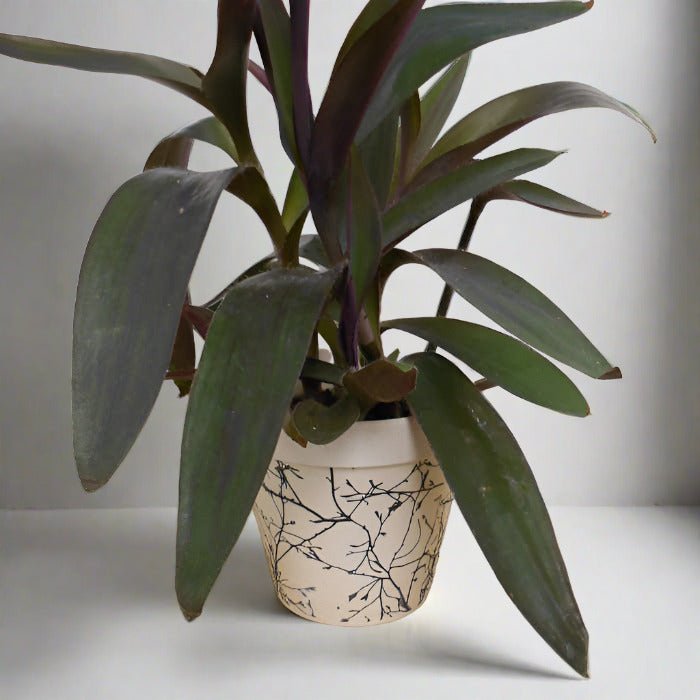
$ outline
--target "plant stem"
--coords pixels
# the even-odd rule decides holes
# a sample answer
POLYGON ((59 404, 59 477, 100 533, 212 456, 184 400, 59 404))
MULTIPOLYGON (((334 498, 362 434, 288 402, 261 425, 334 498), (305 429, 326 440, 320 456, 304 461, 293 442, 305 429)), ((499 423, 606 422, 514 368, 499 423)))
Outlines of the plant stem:
MULTIPOLYGON (((488 200, 479 196, 473 199, 468 216, 457 249, 462 251, 466 251, 470 243, 477 222, 488 200)), ((436 314, 437 317, 446 317, 454 292, 453 288, 449 284, 445 284, 438 306, 436 314)), ((433 352, 436 350, 436 345, 430 342, 426 345, 425 352, 433 352)))

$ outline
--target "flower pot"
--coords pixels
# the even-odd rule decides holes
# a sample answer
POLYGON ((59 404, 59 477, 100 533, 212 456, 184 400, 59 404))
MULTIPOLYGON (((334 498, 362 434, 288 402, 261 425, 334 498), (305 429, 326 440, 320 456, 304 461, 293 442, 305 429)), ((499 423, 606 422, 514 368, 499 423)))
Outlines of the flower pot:
POLYGON ((330 445, 300 447, 283 432, 253 509, 264 546, 275 591, 282 604, 301 617, 326 624, 360 626, 384 623, 404 617, 422 604, 430 590, 452 499, 451 492, 420 428, 412 418, 359 422, 330 445))

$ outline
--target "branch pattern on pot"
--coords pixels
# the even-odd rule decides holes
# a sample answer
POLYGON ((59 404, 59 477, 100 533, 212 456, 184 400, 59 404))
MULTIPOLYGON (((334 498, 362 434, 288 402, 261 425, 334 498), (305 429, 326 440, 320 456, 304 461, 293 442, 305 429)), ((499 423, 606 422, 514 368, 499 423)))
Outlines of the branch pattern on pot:
POLYGON ((264 544, 272 578, 280 600, 292 611, 304 617, 348 625, 361 625, 385 622, 404 616, 423 602, 431 586, 450 507, 452 496, 439 467, 427 459, 414 464, 398 465, 374 470, 293 466, 278 460, 270 466, 255 505, 255 514, 264 544))

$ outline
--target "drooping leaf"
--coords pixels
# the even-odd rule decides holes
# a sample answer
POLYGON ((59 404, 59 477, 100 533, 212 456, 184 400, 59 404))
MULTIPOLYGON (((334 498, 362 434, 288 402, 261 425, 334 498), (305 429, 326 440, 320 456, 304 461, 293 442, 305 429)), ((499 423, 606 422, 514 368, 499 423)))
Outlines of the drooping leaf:
POLYGON ((386 403, 402 400, 412 392, 416 384, 416 372, 414 368, 401 367, 397 364, 386 359, 379 359, 354 372, 347 372, 343 378, 344 386, 367 407, 379 402, 386 403))
POLYGON ((608 216, 608 212, 598 210, 536 183, 520 179, 501 184, 490 192, 490 199, 502 199, 521 202, 551 211, 577 217, 590 218, 604 218, 608 216))
POLYGON ((460 2, 426 8, 419 13, 393 59, 385 71, 357 134, 358 140, 362 140, 389 112, 401 104, 416 90, 437 73, 461 56, 477 47, 498 39, 531 31, 575 17, 591 8, 593 2, 482 3, 460 2))
POLYGON ((588 635, 575 600, 547 510, 528 464, 513 436, 501 418, 471 382, 447 359, 433 353, 419 353, 405 359, 418 368, 418 382, 408 401, 441 466, 461 511, 497 578, 511 599, 528 621, 557 654, 582 675, 588 676, 588 635))
POLYGON ((615 110, 641 124, 655 137, 650 127, 634 109, 591 86, 573 82, 555 82, 525 88, 497 98, 475 110, 457 123, 437 142, 426 159, 427 163, 457 148, 463 149, 466 155, 473 156, 502 138, 538 118, 568 110, 597 107, 615 110))
POLYGON ((290 157, 294 162, 299 161, 294 130, 294 120, 291 64, 292 60, 291 45, 291 28, 289 15, 282 0, 257 0, 260 14, 260 26, 256 26, 256 38, 259 45, 264 44, 264 48, 261 52, 267 73, 270 77, 272 90, 279 117, 282 140, 288 149, 290 157))
MULTIPOLYGON (((308 179, 311 208, 318 228, 326 224, 321 213, 332 190, 347 160, 348 154, 366 109, 383 74, 424 1, 420 0, 397 0, 350 48, 333 73, 317 115, 312 135, 308 179), (352 101, 346 98, 352 94, 352 101)), ((371 129, 367 129, 359 142, 370 133, 371 129)), ((380 117, 373 126, 379 125, 380 117)))
POLYGON ((462 86, 471 57, 470 52, 456 60, 430 88, 421 101, 421 111, 420 130, 413 148, 412 157, 408 165, 408 172, 412 175, 427 155, 441 131, 453 108, 462 86))
POLYGON ((194 68, 168 59, 145 54, 99 49, 52 41, 37 38, 0 33, 0 54, 31 62, 60 66, 95 72, 133 75, 149 79, 169 87, 203 104, 205 103, 202 91, 202 74, 194 68))
POLYGON ((323 445, 333 442, 360 418, 361 413, 359 404, 352 395, 347 393, 330 406, 326 406, 312 399, 307 399, 299 403, 295 408, 292 414, 292 419, 294 426, 300 435, 307 441, 313 444, 323 445))
POLYGON ((403 238, 434 218, 463 202, 503 182, 508 181, 517 176, 546 165, 562 153, 540 149, 519 149, 463 165, 408 193, 383 215, 383 247, 387 248, 396 244, 403 238))
POLYGON ((348 223, 350 259, 350 270, 355 286, 356 300, 359 308, 362 303, 378 267, 381 252, 382 234, 381 214, 377 200, 357 149, 353 149, 351 153, 350 170, 350 184, 351 194, 350 213, 351 219, 348 223))
POLYGON ((242 164, 259 165, 252 143, 248 126, 246 92, 248 60, 248 52, 257 5, 256 0, 219 0, 218 7, 217 41, 215 53, 211 66, 202 81, 202 88, 208 103, 214 113, 226 127, 233 139, 242 164))
POLYGON ((319 314, 338 272, 317 273, 296 269, 278 269, 251 278, 232 288, 215 314, 192 388, 184 427, 180 476, 177 545, 176 588, 179 603, 188 621, 197 617, 248 516, 275 448, 319 314))
POLYGON ((393 320, 382 324, 385 329, 395 328, 414 334, 444 349, 497 385, 526 400, 565 414, 583 417, 590 413, 588 404, 571 380, 552 363, 526 345, 509 336, 480 325, 454 319, 432 317, 428 318, 410 318, 393 320))
POLYGON ((239 168, 211 173, 197 173, 171 168, 159 168, 144 172, 122 185, 111 198, 95 226, 82 264, 75 308, 73 343, 73 418, 75 458, 82 483, 86 490, 95 490, 109 479, 126 455, 141 429, 154 403, 168 367, 190 275, 216 204, 224 188, 242 172, 239 168))
POLYGON ((590 376, 601 379, 620 377, 619 370, 609 363, 559 307, 522 278, 491 261, 468 252, 443 249, 428 249, 414 252, 414 256, 432 269, 461 296, 503 328, 534 348, 590 376))
POLYGON ((212 116, 198 121, 174 132, 160 141, 154 149, 150 157, 146 167, 161 167, 165 161, 170 161, 169 151, 176 149, 186 140, 199 140, 219 148, 229 155, 236 162, 240 161, 234 143, 225 127, 217 118, 212 116))

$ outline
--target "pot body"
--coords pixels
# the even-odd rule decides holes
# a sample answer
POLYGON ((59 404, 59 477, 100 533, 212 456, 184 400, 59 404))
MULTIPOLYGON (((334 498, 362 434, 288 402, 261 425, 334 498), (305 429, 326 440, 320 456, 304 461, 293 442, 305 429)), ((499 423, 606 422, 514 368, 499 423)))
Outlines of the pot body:
POLYGON ((354 626, 378 624, 399 619, 422 605, 431 586, 452 499, 451 492, 418 425, 413 418, 360 422, 330 445, 301 448, 283 433, 253 508, 277 596, 288 609, 302 617, 327 624, 354 626))

